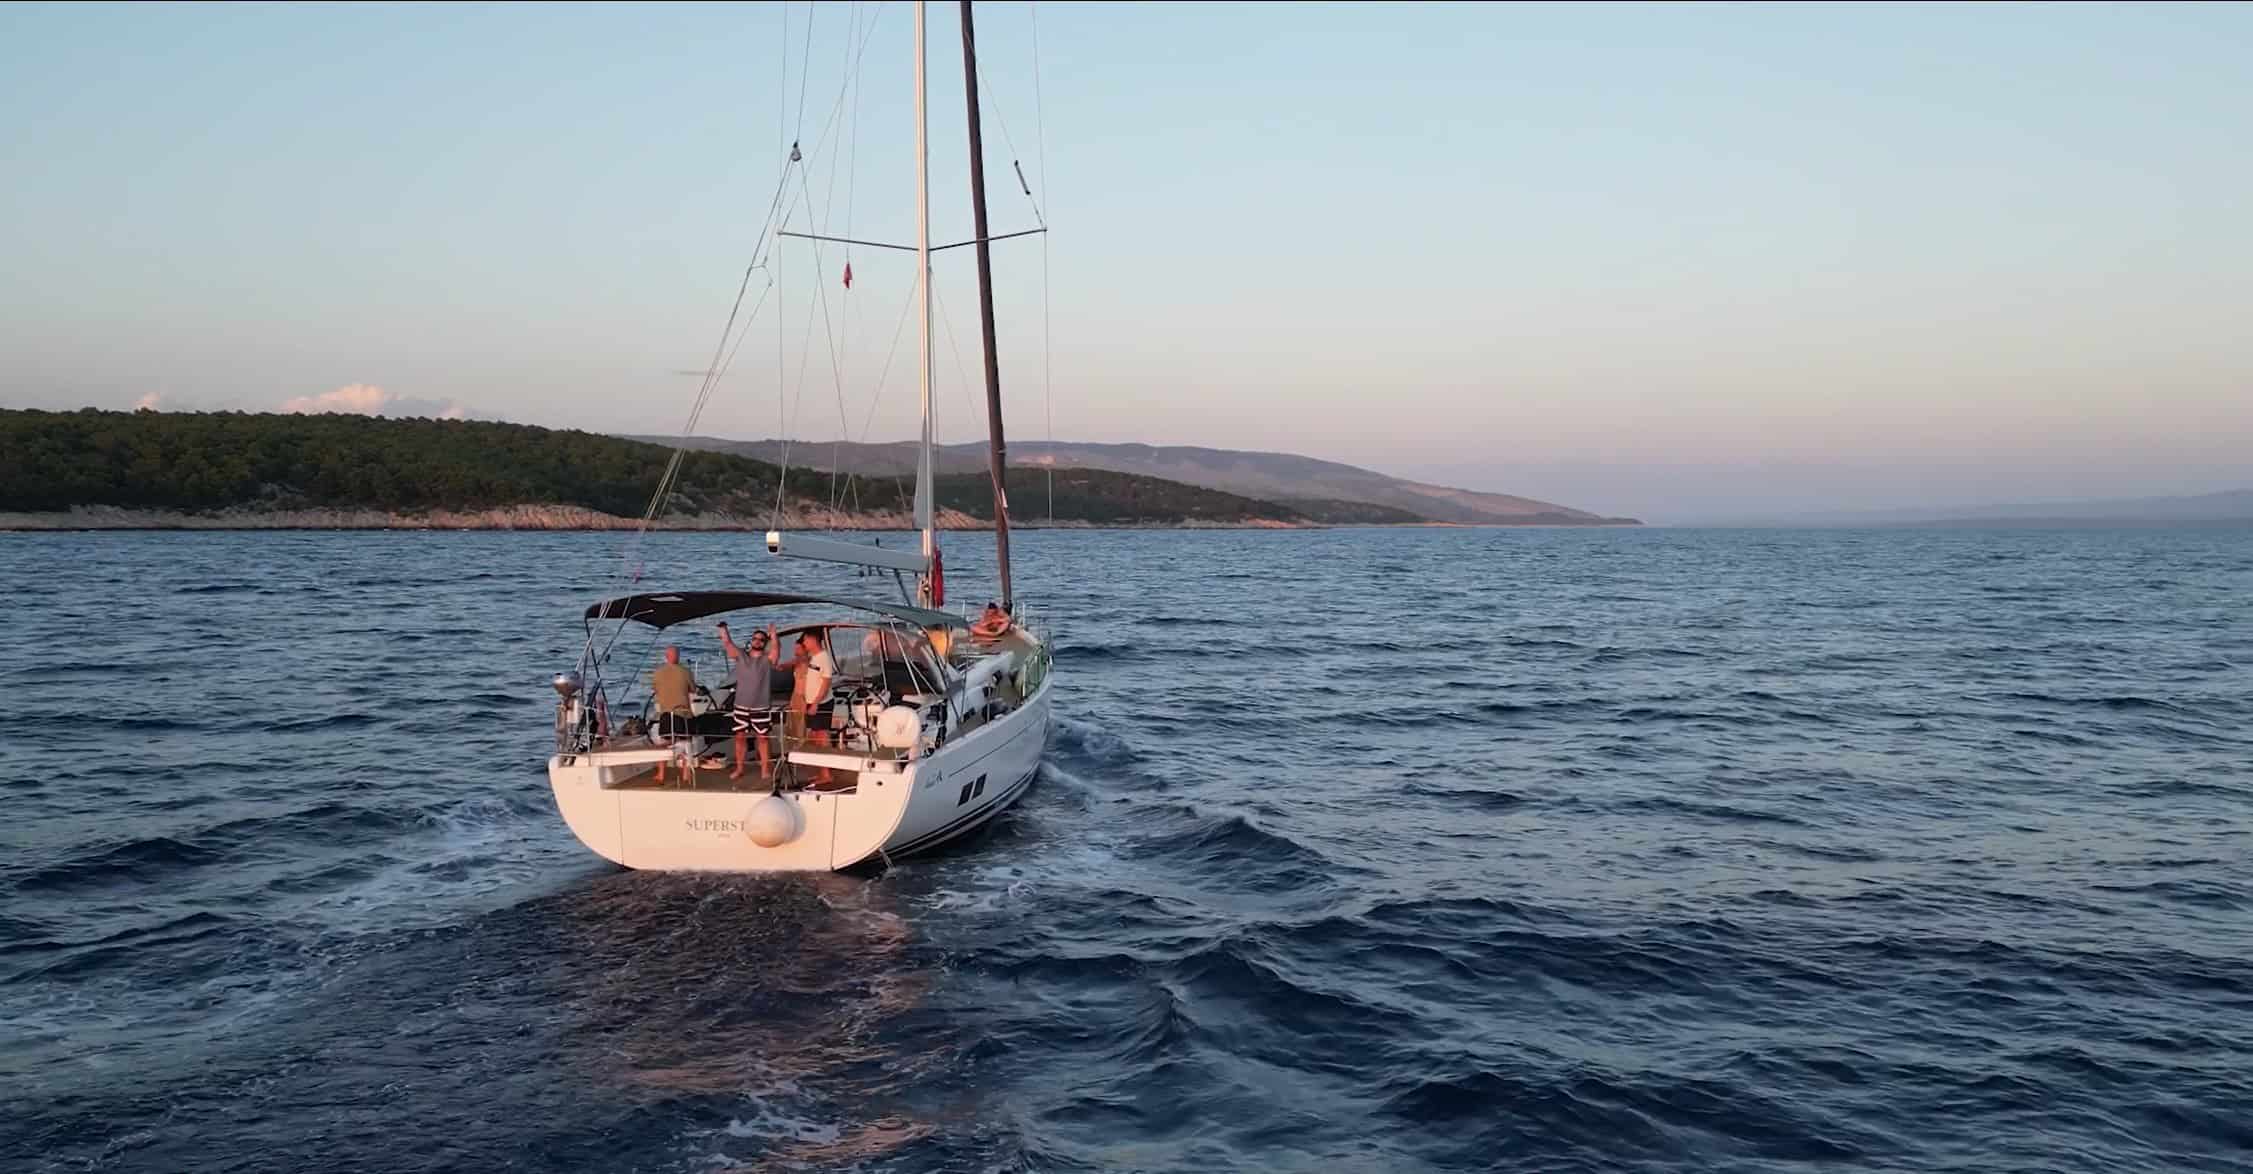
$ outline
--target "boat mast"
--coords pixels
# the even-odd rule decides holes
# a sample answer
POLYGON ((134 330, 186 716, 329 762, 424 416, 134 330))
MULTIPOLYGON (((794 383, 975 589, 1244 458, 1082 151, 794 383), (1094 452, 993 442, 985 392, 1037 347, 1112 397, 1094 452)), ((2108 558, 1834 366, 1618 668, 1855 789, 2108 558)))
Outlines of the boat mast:
POLYGON ((930 274, 927 87, 926 68, 926 0, 917 0, 915 7, 915 53, 917 185, 917 224, 918 298, 921 309, 921 444, 918 458, 916 499, 924 568, 922 574, 925 599, 930 602, 933 563, 937 552, 933 476, 933 391, 932 310, 930 294, 930 274))
POLYGON ((994 522, 1001 601, 1004 610, 1013 612, 1008 515, 1005 478, 1006 446, 1001 401, 984 174, 972 0, 960 0, 960 14, 968 124, 969 168, 984 361, 984 378, 989 427, 989 465, 994 501, 994 522))

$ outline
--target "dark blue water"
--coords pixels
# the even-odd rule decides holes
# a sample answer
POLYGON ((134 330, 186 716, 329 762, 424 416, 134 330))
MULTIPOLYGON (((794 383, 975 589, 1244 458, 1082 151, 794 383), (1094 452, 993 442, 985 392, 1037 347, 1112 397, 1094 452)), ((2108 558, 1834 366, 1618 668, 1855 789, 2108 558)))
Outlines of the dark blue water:
MULTIPOLYGON (((1036 533, 1019 536, 1024 588, 1059 624, 1060 724, 1039 788, 990 836, 878 877, 696 878, 614 872, 577 846, 545 792, 551 671, 570 663, 582 608, 616 567, 616 535, 0 535, 0 1166, 12 1170, 1477 1170, 2246 1170, 2253 1149, 2253 530, 2196 530, 1036 533)), ((653 577, 682 585, 860 585, 832 570, 771 562, 743 537, 657 536, 647 546, 653 577)), ((958 590, 982 576, 980 538, 956 536, 948 560, 958 590)))

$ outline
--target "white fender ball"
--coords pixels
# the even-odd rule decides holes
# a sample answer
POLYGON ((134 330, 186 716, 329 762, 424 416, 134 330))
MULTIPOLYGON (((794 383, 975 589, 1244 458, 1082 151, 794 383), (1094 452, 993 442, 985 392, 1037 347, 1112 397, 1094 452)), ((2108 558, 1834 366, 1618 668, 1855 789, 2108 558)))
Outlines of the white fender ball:
POLYGON ((799 812, 796 804, 778 795, 769 795, 754 804, 745 817, 744 832, 756 845, 767 848, 779 847, 797 837, 801 829, 799 812))

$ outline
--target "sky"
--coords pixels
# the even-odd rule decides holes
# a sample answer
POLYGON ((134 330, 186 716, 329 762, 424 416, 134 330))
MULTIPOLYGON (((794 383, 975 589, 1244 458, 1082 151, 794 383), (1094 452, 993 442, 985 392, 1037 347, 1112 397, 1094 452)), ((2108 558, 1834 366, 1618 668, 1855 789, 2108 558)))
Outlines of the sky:
MULTIPOLYGON (((2253 486, 2253 5, 1897 6, 987 5, 977 7, 993 231, 1052 230, 993 246, 1001 362, 1011 437, 1285 450, 1650 520, 2200 492, 2253 486)), ((0 5, 0 406, 394 411, 659 435, 684 428, 715 354, 732 357, 695 424, 706 436, 903 439, 917 428, 911 255, 768 236, 779 184, 790 230, 913 243, 913 8, 901 2, 770 5, 0 5), (749 329, 719 348, 740 286, 749 329)), ((982 436, 973 253, 935 258, 937 427, 942 441, 982 436)), ((970 237, 957 6, 930 6, 932 239, 970 237)))

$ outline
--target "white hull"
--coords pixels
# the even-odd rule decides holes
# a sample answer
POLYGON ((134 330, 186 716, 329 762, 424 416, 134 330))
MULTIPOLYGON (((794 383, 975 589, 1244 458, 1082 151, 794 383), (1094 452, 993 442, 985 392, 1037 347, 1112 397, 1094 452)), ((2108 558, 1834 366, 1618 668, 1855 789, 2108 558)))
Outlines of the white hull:
POLYGON ((781 796, 797 808, 797 835, 771 848, 752 840, 747 815, 767 794, 764 790, 722 791, 619 786, 647 774, 664 753, 659 749, 606 751, 552 756, 548 768, 559 811, 585 846, 619 865, 643 870, 756 872, 836 870, 925 851, 983 826, 1029 790, 1045 749, 1050 723, 1050 683, 1046 680, 1023 704, 912 762, 887 763, 843 751, 809 757, 860 768, 858 786, 850 792, 794 791, 781 796))
MULTIPOLYGON (((1015 612, 1009 577, 1003 447, 971 18, 964 5, 962 31, 994 489, 1001 607, 973 624, 943 611, 943 573, 933 521, 933 372, 925 5, 915 3, 917 296, 921 314, 921 430, 915 509, 922 542, 916 554, 807 535, 766 534, 773 554, 893 570, 905 597, 904 572, 915 571, 920 607, 751 590, 647 591, 597 603, 587 611, 588 641, 578 671, 558 674, 557 747, 548 769, 559 811, 582 843, 609 860, 634 869, 745 872, 837 870, 926 850, 981 827, 1030 788, 1046 745, 1050 719, 1049 651, 1015 612), (656 781, 673 748, 692 752, 691 761, 721 747, 696 730, 713 731, 721 703, 705 689, 687 698, 678 644, 667 648, 669 664, 651 677, 642 715, 622 714, 612 735, 610 685, 629 697, 633 679, 607 681, 604 670, 617 636, 597 643, 594 621, 638 623, 658 632, 725 612, 823 603, 881 617, 881 622, 802 624, 771 636, 815 650, 786 662, 798 673, 791 690, 826 681, 807 698, 831 706, 820 725, 847 717, 838 746, 790 747, 785 777, 813 787, 768 793, 756 787, 735 789, 684 762, 671 788, 656 781), (874 661, 849 674, 850 691, 835 697, 840 666, 857 651, 874 661), (651 723, 661 675, 673 699, 663 720, 651 723), (650 740, 674 738, 689 744, 666 749, 650 740)), ((666 500, 678 468, 678 450, 652 498, 651 517, 666 500)), ((757 654, 780 666, 776 650, 744 652, 728 636, 723 649, 732 661, 757 654)), ((769 213, 776 236, 840 239, 790 231, 769 213)), ((706 397, 725 365, 704 372, 706 397)), ((794 143, 788 166, 804 162, 794 143)), ((750 703, 769 709, 771 696, 750 703)))

